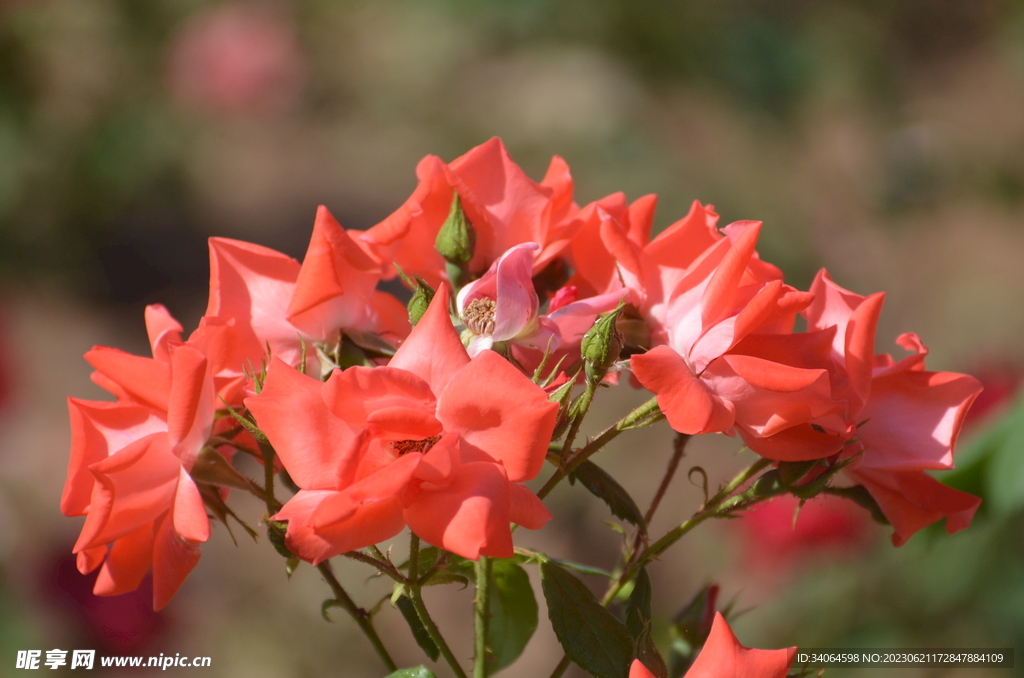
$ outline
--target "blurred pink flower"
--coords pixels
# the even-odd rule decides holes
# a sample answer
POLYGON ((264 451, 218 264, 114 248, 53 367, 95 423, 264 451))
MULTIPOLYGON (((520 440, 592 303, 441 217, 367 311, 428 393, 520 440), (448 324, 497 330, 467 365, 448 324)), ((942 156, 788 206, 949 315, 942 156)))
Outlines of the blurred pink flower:
POLYGON ((735 521, 743 536, 745 556, 742 561, 753 568, 776 570, 780 567, 788 568, 804 561, 806 556, 826 555, 830 557, 855 552, 867 545, 874 533, 869 515, 849 500, 835 496, 821 495, 809 501, 796 513, 800 500, 792 495, 785 495, 757 505, 742 515, 742 520, 735 521))
POLYGON ((196 13, 180 28, 169 44, 167 59, 167 82, 173 96, 182 105, 207 113, 267 112, 288 108, 301 95, 307 69, 295 29, 284 12, 271 5, 248 2, 232 2, 196 13))

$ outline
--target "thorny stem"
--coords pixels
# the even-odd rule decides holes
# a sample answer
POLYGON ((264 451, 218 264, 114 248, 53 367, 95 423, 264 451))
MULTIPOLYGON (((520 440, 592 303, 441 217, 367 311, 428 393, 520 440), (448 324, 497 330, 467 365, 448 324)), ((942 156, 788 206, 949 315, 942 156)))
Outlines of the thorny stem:
POLYGON ((475 644, 473 678, 486 678, 488 674, 487 667, 487 641, 489 621, 489 601, 492 565, 490 558, 481 555, 475 565, 476 583, 476 594, 474 602, 474 616, 475 644))
POLYGON ((338 581, 334 574, 329 561, 325 561, 316 566, 330 587, 338 604, 354 619, 373 646, 379 656, 389 671, 396 671, 398 667, 388 652, 374 628, 369 613, 365 610, 357 606, 338 581))
POLYGON ((572 445, 583 421, 588 411, 599 383, 593 379, 587 378, 586 382, 585 391, 571 409, 575 411, 563 445, 564 454, 571 453, 572 445))
POLYGON ((454 656, 428 612, 423 602, 421 594, 421 586, 417 580, 419 576, 419 551, 420 541, 418 536, 411 534, 410 543, 409 566, 409 577, 410 583, 408 587, 409 596, 418 615, 432 641, 438 648, 458 678, 467 678, 466 674, 454 656))
POLYGON ((659 556, 686 534, 695 527, 710 518, 727 513, 744 501, 755 503, 761 498, 747 497, 740 495, 729 498, 732 493, 773 462, 762 458, 752 464, 738 474, 688 519, 642 551, 634 553, 624 566, 622 572, 606 593, 602 601, 602 605, 608 605, 616 596, 625 584, 634 577, 638 568, 659 556))
POLYGON ((385 560, 381 560, 357 550, 347 552, 340 554, 347 558, 373 566, 381 573, 386 574, 398 583, 406 583, 406 578, 390 563, 385 560))
POLYGON ((561 480, 574 471, 589 457, 624 431, 658 421, 664 416, 658 409, 657 398, 655 397, 642 404, 611 426, 606 429, 586 445, 573 453, 567 445, 563 445, 563 457, 566 461, 555 472, 536 495, 543 500, 561 480))
MULTIPOLYGON (((676 433, 673 443, 673 452, 665 472, 658 488, 644 517, 644 524, 648 530, 650 524, 677 470, 679 464, 684 455, 686 445, 692 436, 688 434, 676 433)), ((637 531, 630 556, 636 555, 646 538, 646 528, 637 531)))
POLYGON ((265 500, 269 516, 276 514, 282 507, 281 503, 277 501, 274 495, 275 460, 276 452, 270 444, 259 441, 259 447, 263 457, 264 473, 264 478, 265 500))
POLYGON ((672 480, 680 462, 684 455, 685 448, 691 436, 689 434, 677 433, 673 442, 673 454, 657 491, 645 516, 645 523, 649 525, 672 480))

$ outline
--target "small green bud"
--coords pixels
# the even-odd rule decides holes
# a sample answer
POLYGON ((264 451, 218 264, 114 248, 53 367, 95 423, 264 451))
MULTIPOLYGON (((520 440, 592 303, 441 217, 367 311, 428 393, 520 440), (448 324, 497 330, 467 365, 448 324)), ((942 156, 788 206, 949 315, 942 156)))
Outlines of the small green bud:
POLYGON ((420 276, 415 276, 415 288, 412 297, 407 306, 410 323, 415 326, 420 320, 427 309, 435 294, 435 290, 428 285, 420 276))
POLYGON ((816 460, 792 462, 780 462, 778 465, 781 480, 785 486, 792 489, 797 486, 797 483, 811 472, 814 467, 818 465, 820 460, 816 460))
POLYGON ((466 264, 473 258, 475 247, 476 235, 463 210, 457 192, 453 197, 451 208, 448 216, 438 233, 435 243, 435 248, 442 257, 447 261, 454 264, 466 264))
POLYGON ((286 522, 271 520, 267 520, 267 531, 269 540, 279 554, 289 559, 295 558, 295 555, 288 548, 285 541, 287 526, 286 522))
POLYGON ((620 303, 613 311, 600 316, 592 327, 584 336, 581 343, 581 354, 586 364, 588 377, 594 378, 606 371, 618 360, 623 344, 623 336, 616 326, 616 322, 624 304, 620 303))

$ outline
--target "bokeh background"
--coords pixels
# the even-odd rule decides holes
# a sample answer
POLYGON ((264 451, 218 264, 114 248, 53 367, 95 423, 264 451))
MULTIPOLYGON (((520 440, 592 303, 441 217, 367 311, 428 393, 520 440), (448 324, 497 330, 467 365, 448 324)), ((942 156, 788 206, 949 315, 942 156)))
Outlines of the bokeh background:
MULTIPOLYGON (((990 386, 964 438, 951 482, 986 497, 973 528, 953 537, 928 529, 897 550, 888 544, 888 531, 841 507, 807 507, 793 531, 791 506, 775 506, 748 520, 703 526, 653 568, 658 636, 666 652, 672 615, 706 582, 720 583, 723 600, 737 599, 735 630, 746 645, 981 647, 1024 646, 1024 412, 1010 413, 1024 357, 1024 3, 1007 0, 803 1, 455 0, 295 1, 111 0, 0 0, 0 659, 0 675, 12 675, 17 649, 96 648, 102 654, 207 654, 213 667, 189 671, 217 677, 378 676, 384 672, 343 614, 330 625, 318 613, 328 590, 308 566, 289 579, 270 545, 216 528, 200 563, 167 611, 152 614, 147 593, 95 599, 69 553, 82 520, 62 518, 57 507, 69 450, 65 396, 103 399, 80 355, 96 343, 145 353, 142 307, 159 301, 192 328, 205 308, 208 235, 251 240, 302 257, 317 204, 326 204, 346 228, 368 228, 394 210, 415 187, 414 163, 429 152, 450 160, 494 135, 502 136, 516 160, 538 180, 553 153, 570 162, 580 204, 616 191, 660 194, 656 228, 682 217, 693 198, 714 204, 725 220, 763 219, 761 256, 783 267, 789 282, 804 288, 823 265, 841 285, 862 293, 887 290, 878 350, 904 331, 917 331, 932 350, 929 368, 973 372, 990 386)), ((612 568, 620 545, 606 507, 579 487, 563 487, 550 498, 558 518, 538 534, 517 533, 517 540, 561 557, 612 568)), ((645 430, 598 459, 646 506, 671 450, 668 430, 645 430)), ((469 593, 429 591, 428 600, 463 657, 471 655, 469 593)), ((693 442, 683 465, 706 467, 714 483, 750 461, 730 438, 693 442)), ((541 625, 515 675, 547 675, 561 657, 541 605, 541 625)), ((694 509, 701 495, 680 474, 654 525, 661 532, 694 509)), ((390 590, 354 563, 339 563, 342 580, 367 608, 390 590)), ((384 608, 379 622, 401 662, 421 661, 398 614, 384 608)), ((605 397, 592 419, 617 417, 643 395, 624 389, 605 397)), ((235 510, 254 524, 261 516, 259 505, 236 496, 235 510)), ((900 670, 898 676, 969 676, 973 671, 900 670)), ((887 676, 886 671, 828 671, 828 676, 887 676)))

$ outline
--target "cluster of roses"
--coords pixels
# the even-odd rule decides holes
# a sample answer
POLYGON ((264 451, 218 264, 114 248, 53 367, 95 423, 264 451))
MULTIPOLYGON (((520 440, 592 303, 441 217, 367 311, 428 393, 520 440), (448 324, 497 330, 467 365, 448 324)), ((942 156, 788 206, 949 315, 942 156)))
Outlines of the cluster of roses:
POLYGON ((95 593, 114 594, 134 589, 152 567, 155 607, 163 608, 196 563, 210 531, 207 511, 224 516, 227 486, 247 487, 230 462, 240 450, 271 462, 300 488, 273 518, 287 522, 287 548, 312 564, 395 536, 406 526, 429 543, 469 559, 512 556, 511 522, 535 530, 552 517, 539 498, 522 484, 540 473, 554 432, 564 430, 567 409, 548 394, 579 377, 583 361, 610 382, 626 369, 653 394, 672 428, 683 434, 728 433, 768 460, 810 463, 803 483, 839 467, 849 486, 861 486, 893 526, 895 544, 945 516, 950 533, 967 526, 981 500, 940 484, 926 471, 949 468, 960 424, 981 386, 969 375, 925 371, 926 350, 915 334, 903 334, 896 342, 912 354, 900 360, 873 351, 883 294, 862 297, 837 286, 823 270, 806 293, 784 284, 782 273, 755 253, 760 223, 738 221, 719 230, 714 209, 695 202, 688 215, 651 239, 655 195, 628 202, 620 193, 579 208, 567 165, 556 156, 540 184, 528 179, 496 138, 448 164, 430 155, 417 166, 418 188, 396 212, 366 232, 346 230, 321 206, 303 263, 259 245, 219 238, 210 239, 211 281, 207 312, 189 339, 162 305, 145 309, 151 359, 100 346, 86 353, 95 382, 116 396, 114 403, 69 399, 74 442, 61 511, 87 517, 75 550, 82 573, 100 568, 95 593), (600 316, 615 318, 601 358, 581 358, 581 342, 600 316), (377 285, 399 275, 414 292, 408 308, 377 285), (792 332, 798 314, 806 318, 807 332, 792 332))

